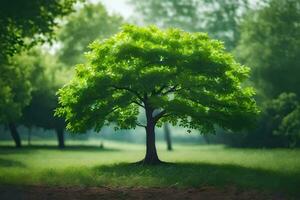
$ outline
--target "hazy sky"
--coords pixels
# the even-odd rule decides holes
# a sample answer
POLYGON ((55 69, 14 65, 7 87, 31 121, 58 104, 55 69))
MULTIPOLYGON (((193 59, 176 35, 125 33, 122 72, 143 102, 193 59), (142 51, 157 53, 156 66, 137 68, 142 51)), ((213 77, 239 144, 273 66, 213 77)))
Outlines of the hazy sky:
POLYGON ((128 18, 133 12, 133 8, 125 2, 129 1, 127 0, 91 0, 91 2, 102 2, 106 7, 108 11, 108 12, 113 13, 113 12, 118 13, 120 13, 124 18, 128 18))

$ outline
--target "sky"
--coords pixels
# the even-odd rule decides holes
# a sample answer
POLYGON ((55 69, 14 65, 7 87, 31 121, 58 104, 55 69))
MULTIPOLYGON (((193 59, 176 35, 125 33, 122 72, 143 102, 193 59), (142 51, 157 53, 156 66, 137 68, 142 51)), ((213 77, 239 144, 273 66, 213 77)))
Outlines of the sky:
POLYGON ((108 12, 113 13, 118 13, 122 15, 125 19, 127 19, 131 16, 134 11, 132 7, 127 3, 125 3, 129 0, 89 0, 94 3, 101 2, 103 3, 106 8, 107 8, 108 12))

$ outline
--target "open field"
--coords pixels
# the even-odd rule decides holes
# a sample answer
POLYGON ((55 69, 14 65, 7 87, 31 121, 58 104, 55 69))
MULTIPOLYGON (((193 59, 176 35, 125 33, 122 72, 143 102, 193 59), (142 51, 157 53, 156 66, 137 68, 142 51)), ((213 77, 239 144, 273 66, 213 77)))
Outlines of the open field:
MULTIPOLYGON (((293 197, 300 197, 300 150, 274 149, 240 149, 230 148, 220 145, 205 146, 195 145, 186 146, 176 144, 173 152, 164 151, 164 144, 158 144, 159 157, 163 160, 174 164, 145 167, 127 164, 143 159, 144 153, 144 146, 138 145, 105 141, 105 148, 101 149, 94 143, 86 143, 86 145, 79 145, 75 142, 66 145, 74 145, 60 151, 54 146, 35 146, 16 149, 4 142, 0 142, 0 185, 33 185, 75 187, 79 186, 90 187, 98 186, 113 187, 152 187, 190 188, 211 187, 222 188, 233 187, 243 190, 247 189, 286 195, 293 197)), ((35 145, 41 144, 36 141, 35 145)))

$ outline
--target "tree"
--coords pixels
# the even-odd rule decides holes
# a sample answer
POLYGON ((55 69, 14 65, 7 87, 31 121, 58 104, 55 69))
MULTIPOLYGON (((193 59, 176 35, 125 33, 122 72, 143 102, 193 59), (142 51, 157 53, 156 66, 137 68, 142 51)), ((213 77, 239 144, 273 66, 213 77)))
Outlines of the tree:
POLYGON ((0 71, 1 75, 0 80, 0 92, 1 96, 0 103, 0 122, 8 125, 17 147, 22 146, 15 122, 22 116, 22 110, 30 101, 31 83, 25 78, 28 78, 30 69, 25 68, 21 62, 17 63, 14 61, 18 53, 30 48, 36 44, 41 42, 50 41, 53 37, 54 29, 58 22, 57 18, 66 15, 72 11, 72 6, 75 0, 57 0, 49 2, 48 0, 31 1, 13 0, 4 0, 0 2, 0 71))
POLYGON ((50 91, 51 92, 44 90, 39 90, 32 93, 32 100, 30 104, 26 107, 24 108, 24 112, 23 116, 22 123, 28 127, 36 126, 39 127, 46 129, 54 129, 56 133, 58 141, 58 147, 61 148, 65 148, 64 137, 65 124, 63 120, 54 116, 54 110, 57 106, 57 99, 54 92, 50 91))
POLYGON ((299 25, 300 15, 300 2, 297 0, 266 0, 262 7, 248 15, 243 22, 241 26, 241 38, 234 52, 237 58, 242 62, 252 67, 252 73, 251 80, 254 86, 259 89, 258 102, 262 108, 263 115, 259 121, 258 130, 248 133, 252 140, 247 141, 248 144, 260 142, 260 146, 270 147, 287 146, 291 143, 286 129, 278 130, 283 118, 289 113, 283 113, 276 105, 271 113, 268 104, 273 105, 272 101, 279 101, 283 104, 289 104, 288 98, 283 98, 282 93, 293 93, 297 96, 300 96, 299 81, 299 76, 300 70, 299 66, 300 62, 298 56, 300 52, 300 29, 299 25), (280 121, 274 121, 274 116, 280 116, 280 121), (279 134, 274 135, 275 131, 279 134), (267 101, 267 105, 263 104, 267 101))
POLYGON ((265 101, 261 107, 262 112, 259 117, 256 129, 249 132, 245 132, 242 134, 237 135, 233 135, 226 139, 230 139, 228 143, 233 146, 252 147, 262 147, 266 148, 283 147, 294 147, 298 145, 300 140, 299 136, 299 132, 296 130, 300 120, 297 116, 299 111, 299 99, 296 94, 292 93, 282 93, 277 97, 273 99, 265 101))
POLYGON ((155 24, 161 27, 176 27, 181 28, 187 31, 195 32, 200 31, 208 32, 213 37, 221 40, 225 42, 225 46, 231 51, 236 45, 240 36, 240 24, 243 18, 242 16, 249 10, 249 0, 168 0, 164 1, 156 0, 141 0, 137 1, 131 0, 130 2, 134 7, 137 14, 137 20, 147 24, 155 24))
POLYGON ((166 123, 164 125, 165 141, 166 139, 167 149, 168 151, 172 151, 173 149, 172 147, 171 134, 169 125, 166 123))
POLYGON ((28 80, 31 72, 31 68, 26 64, 27 62, 25 59, 20 62, 21 58, 20 56, 13 56, 9 62, 11 64, 3 64, 0 68, 0 72, 1 76, 0 81, 0 123, 7 124, 10 131, 12 137, 15 143, 16 147, 21 147, 21 140, 15 122, 21 117, 23 108, 29 103, 31 99, 31 95, 32 87, 30 81, 28 80))
POLYGON ((300 67, 299 69, 300 62, 299 58, 300 48, 300 28, 299 24, 300 18, 300 2, 297 0, 269 0, 261 9, 249 15, 242 25, 241 39, 235 52, 239 59, 253 68, 253 73, 252 80, 257 88, 260 88, 260 93, 268 98, 275 98, 283 92, 291 92, 300 95, 299 79, 300 67))
POLYGON ((70 83, 59 90, 59 106, 56 111, 56 115, 64 117, 67 122, 67 128, 73 132, 83 132, 91 128, 98 131, 105 125, 113 123, 116 129, 130 129, 139 126, 144 127, 146 131, 146 154, 142 164, 157 164, 161 162, 158 157, 155 144, 155 125, 160 126, 165 122, 193 129, 198 129, 204 132, 213 132, 215 124, 233 130, 242 129, 254 123, 257 110, 253 97, 254 92, 252 88, 243 88, 240 82, 247 78, 249 69, 235 62, 232 56, 225 52, 221 42, 210 39, 205 33, 190 33, 175 29, 169 29, 162 31, 155 26, 145 27, 139 27, 131 25, 126 25, 119 34, 101 42, 97 41, 90 45, 91 50, 87 55, 88 63, 77 65, 76 70, 76 76, 70 83), (139 107, 143 108, 146 119, 146 125, 138 121, 139 107))
POLYGON ((58 51, 59 56, 59 60, 69 66, 72 66, 76 64, 84 61, 83 53, 88 50, 87 45, 96 39, 105 39, 113 34, 117 33, 122 22, 122 18, 117 15, 111 15, 108 13, 103 5, 99 3, 100 4, 85 4, 83 8, 67 17, 67 23, 59 30, 58 37, 59 40, 62 44, 62 48, 58 51))
POLYGON ((298 104, 297 108, 284 117, 279 127, 278 126, 278 130, 275 131, 275 134, 283 135, 288 138, 288 142, 290 147, 294 147, 298 145, 299 145, 300 137, 300 105, 298 104))
POLYGON ((299 112, 299 100, 296 94, 292 93, 282 93, 275 99, 271 100, 266 108, 266 110, 269 115, 271 119, 272 128, 271 129, 272 133, 276 135, 283 136, 283 140, 286 146, 295 147, 300 138, 299 132, 297 129, 300 123, 299 112))
POLYGON ((45 53, 41 53, 41 49, 36 49, 28 54, 26 56, 32 60, 31 64, 34 69, 31 74, 30 80, 33 87, 31 97, 32 95, 32 99, 29 105, 24 108, 21 123, 26 126, 29 127, 35 126, 50 130, 53 129, 56 131, 58 141, 58 145, 61 149, 65 147, 64 140, 64 136, 65 124, 63 120, 57 117, 54 117, 54 110, 57 106, 58 100, 57 101, 56 91, 69 79, 67 73, 70 74, 70 70, 65 70, 63 65, 58 62, 55 56, 45 53))

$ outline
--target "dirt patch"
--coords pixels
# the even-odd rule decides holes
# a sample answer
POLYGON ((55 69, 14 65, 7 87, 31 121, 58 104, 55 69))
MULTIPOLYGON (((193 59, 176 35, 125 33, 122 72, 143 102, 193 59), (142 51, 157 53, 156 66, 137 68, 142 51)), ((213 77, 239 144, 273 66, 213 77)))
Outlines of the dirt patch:
POLYGON ((103 200, 107 199, 130 200, 140 199, 153 200, 163 200, 165 199, 180 200, 184 199, 189 200, 257 200, 266 200, 270 199, 278 200, 285 199, 283 196, 264 193, 251 190, 239 190, 233 187, 222 189, 212 187, 192 188, 188 189, 168 188, 119 188, 97 187, 59 187, 37 186, 26 186, 22 187, 8 186, 0 186, 0 200, 53 200, 51 199, 59 200, 92 200, 99 199, 103 200))

